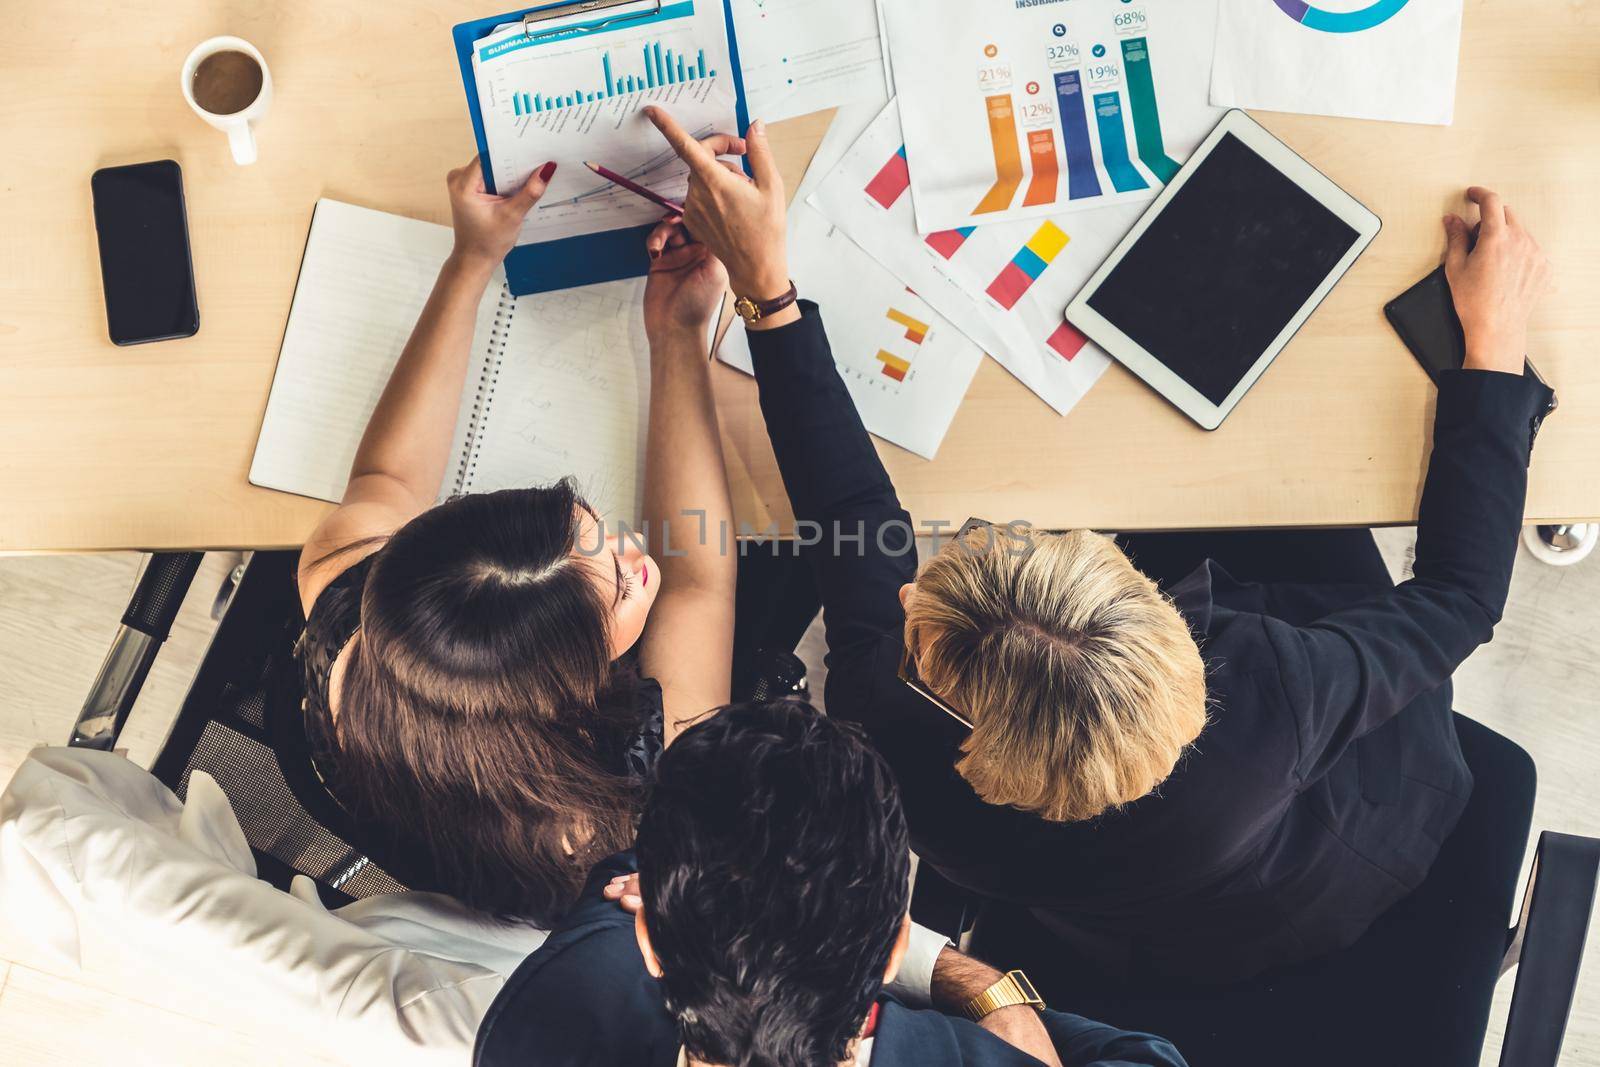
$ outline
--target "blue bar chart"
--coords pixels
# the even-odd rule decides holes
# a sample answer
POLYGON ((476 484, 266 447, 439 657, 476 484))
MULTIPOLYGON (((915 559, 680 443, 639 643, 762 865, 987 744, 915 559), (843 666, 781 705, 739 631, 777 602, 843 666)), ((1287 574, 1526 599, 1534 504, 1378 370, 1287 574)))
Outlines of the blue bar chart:
POLYGON ((1115 189, 1120 193, 1145 189, 1149 186, 1131 162, 1123 117, 1123 111, 1120 93, 1114 91, 1094 94, 1093 102, 1100 140, 1102 161, 1115 189))
POLYGON ((697 49, 692 57, 663 44, 658 40, 645 43, 639 53, 622 56, 612 51, 601 52, 596 82, 567 88, 553 87, 541 92, 519 91, 513 94, 513 112, 516 116, 541 114, 613 97, 648 91, 659 87, 690 83, 716 78, 717 70, 708 66, 704 49, 697 49))
POLYGON ((1055 74, 1055 81, 1059 105, 1059 116, 1063 131, 1069 181, 1069 200, 1100 196, 1102 192, 1094 161, 1094 152, 1087 123, 1080 72, 1076 69, 1055 74))

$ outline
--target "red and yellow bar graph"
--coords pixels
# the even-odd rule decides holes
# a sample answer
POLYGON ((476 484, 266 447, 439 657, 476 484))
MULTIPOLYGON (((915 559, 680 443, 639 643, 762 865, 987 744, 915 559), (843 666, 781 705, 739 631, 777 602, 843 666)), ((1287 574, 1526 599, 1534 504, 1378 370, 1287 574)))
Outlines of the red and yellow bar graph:
POLYGON ((906 339, 917 345, 922 345, 930 329, 928 325, 896 309, 891 308, 887 314, 887 318, 907 328, 906 339))
POLYGON ((910 362, 885 350, 880 350, 876 357, 883 365, 882 371, 883 375, 897 382, 904 382, 910 368, 910 362))
POLYGON ((1053 222, 1047 220, 1004 268, 986 291, 1000 306, 1009 311, 1015 306, 1067 245, 1071 238, 1053 222))
MULTIPOLYGON (((886 317, 906 330, 905 339, 917 346, 922 345, 931 329, 928 324, 892 307, 888 311, 886 317)), ((895 382, 904 382, 911 368, 911 362, 886 350, 880 350, 875 357, 882 364, 881 373, 895 382)))

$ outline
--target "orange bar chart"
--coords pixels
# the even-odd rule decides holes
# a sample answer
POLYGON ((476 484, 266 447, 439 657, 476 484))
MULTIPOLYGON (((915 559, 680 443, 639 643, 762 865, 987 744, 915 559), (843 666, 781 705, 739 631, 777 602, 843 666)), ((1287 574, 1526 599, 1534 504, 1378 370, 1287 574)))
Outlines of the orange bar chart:
MULTIPOLYGON (((905 328, 905 339, 915 346, 922 346, 930 331, 930 325, 891 306, 886 313, 887 318, 898 325, 905 328)), ((911 362, 886 350, 880 350, 875 358, 882 364, 882 374, 896 382, 904 382, 911 368, 911 362)))
POLYGON ((1054 203, 1056 199, 1060 170, 1053 130, 1045 129, 1028 132, 1029 154, 1033 176, 1023 203, 1027 207, 1054 203))
POLYGON ((904 382, 910 368, 910 362, 885 350, 880 350, 876 357, 883 365, 882 373, 897 382, 904 382))
POLYGON ((997 177, 994 185, 972 213, 983 214, 1003 211, 1009 209, 1023 179, 1022 162, 1015 111, 1011 96, 1007 94, 985 97, 997 177))
POLYGON ((906 338, 914 344, 919 345, 923 343, 929 331, 928 325, 896 309, 891 308, 887 315, 889 319, 907 328, 906 338))

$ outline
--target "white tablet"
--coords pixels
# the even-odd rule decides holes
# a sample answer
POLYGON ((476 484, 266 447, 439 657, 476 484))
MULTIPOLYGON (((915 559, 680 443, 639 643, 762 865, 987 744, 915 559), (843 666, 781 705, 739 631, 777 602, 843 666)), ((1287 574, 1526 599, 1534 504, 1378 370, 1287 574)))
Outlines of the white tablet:
POLYGON ((1380 219, 1241 111, 1233 109, 1223 119, 1071 303, 1065 315, 1074 326, 1206 429, 1216 429, 1380 231, 1380 219))

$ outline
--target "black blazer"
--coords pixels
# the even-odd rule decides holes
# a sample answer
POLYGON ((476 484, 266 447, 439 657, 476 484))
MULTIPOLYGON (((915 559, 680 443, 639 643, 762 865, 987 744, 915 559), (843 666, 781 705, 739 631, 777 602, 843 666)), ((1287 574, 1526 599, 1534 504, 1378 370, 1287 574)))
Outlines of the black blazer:
MULTIPOLYGON (((1547 403, 1549 391, 1532 379, 1487 372, 1455 372, 1441 382, 1431 463, 1423 496, 1414 579, 1394 588, 1246 586, 1210 562, 1169 590, 1197 636, 1208 670, 1210 722, 1166 783, 1134 804, 1084 823, 1058 823, 981 802, 952 768, 966 732, 897 680, 904 620, 897 589, 915 575, 915 559, 894 535, 824 544, 815 553, 829 648, 828 713, 861 723, 899 777, 916 851, 960 887, 1026 907, 1062 938, 1064 948, 1105 975, 1224 982, 1334 950, 1355 940, 1377 915, 1421 882, 1472 788, 1450 720, 1450 675, 1475 647, 1488 640, 1504 606, 1523 513, 1532 416, 1547 403)), ((835 369, 818 311, 810 305, 801 323, 750 335, 762 409, 797 519, 835 528, 901 529, 909 521, 835 369)))
MULTIPOLYGON (((635 938, 633 918, 600 895, 609 878, 635 870, 632 854, 621 854, 602 862, 593 872, 578 906, 514 973, 480 1024, 474 1055, 476 1067, 622 1067, 675 1067, 681 1043, 676 1023, 664 1008, 658 983, 647 973, 635 938)), ((1039 1063, 971 1022, 926 1010, 912 1010, 887 997, 882 1002, 871 1059, 872 1067, 1038 1067, 1039 1063)), ((1065 1067, 1138 1067, 1185 1067, 1182 1057, 1166 1041, 1149 1035, 1130 1033, 1059 1012, 1044 1012, 1045 1023, 1065 1067)))

